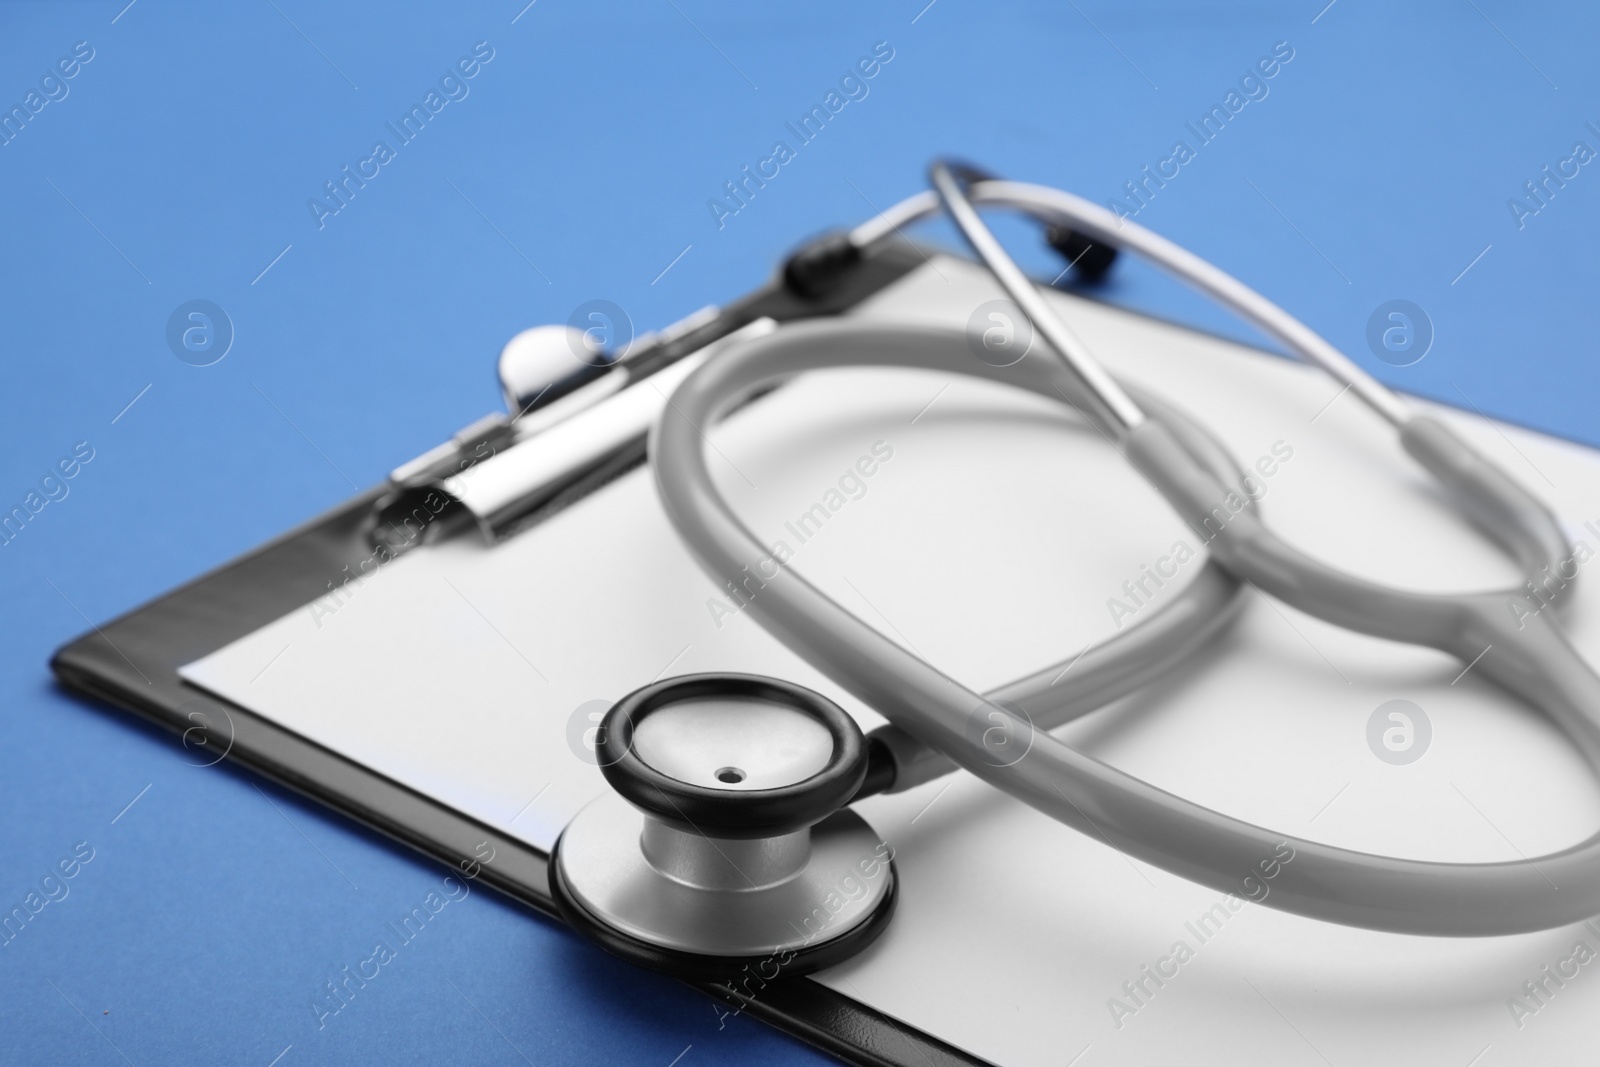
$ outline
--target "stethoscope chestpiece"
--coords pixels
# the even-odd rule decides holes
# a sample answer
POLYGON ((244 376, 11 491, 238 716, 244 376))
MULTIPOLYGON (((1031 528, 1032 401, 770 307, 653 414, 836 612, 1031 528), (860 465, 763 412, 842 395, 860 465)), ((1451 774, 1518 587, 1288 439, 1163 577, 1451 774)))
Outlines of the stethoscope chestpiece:
POLYGON ((774 678, 736 674, 699 674, 670 679, 638 689, 613 706, 602 721, 596 751, 613 793, 596 799, 573 819, 552 849, 549 886, 565 920, 619 956, 684 978, 741 984, 803 974, 843 961, 875 940, 891 918, 897 888, 891 850, 847 804, 857 795, 867 774, 867 745, 857 724, 833 702, 810 690, 774 678))

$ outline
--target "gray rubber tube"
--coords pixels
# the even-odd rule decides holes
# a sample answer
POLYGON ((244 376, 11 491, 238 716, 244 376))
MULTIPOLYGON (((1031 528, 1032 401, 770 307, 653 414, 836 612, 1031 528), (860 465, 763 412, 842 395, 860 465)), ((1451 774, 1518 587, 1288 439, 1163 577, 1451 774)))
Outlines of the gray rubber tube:
MULTIPOLYGON (((891 642, 790 569, 782 568, 748 604, 753 617, 794 651, 908 734, 1029 805, 1136 858, 1217 890, 1249 896, 1270 907, 1350 926, 1426 935, 1481 936, 1533 931, 1572 923, 1600 912, 1600 834, 1551 855, 1504 863, 1442 863, 1373 855, 1296 838, 1207 809, 1089 757, 1030 725, 891 642), (1027 755, 1000 765, 981 741, 987 723, 1005 720, 1027 755), (1269 892, 1256 896, 1270 870, 1269 892)), ((1594 765, 1600 766, 1600 682, 1567 641, 1549 611, 1518 616, 1519 591, 1441 597, 1389 589, 1331 569, 1279 540, 1199 461, 1169 423, 1157 417, 1127 435, 1125 455, 1170 500, 1228 570, 1300 609, 1361 632, 1442 649, 1468 662, 1482 654, 1474 670, 1550 716, 1594 765)), ((702 429, 750 392, 807 370, 856 365, 923 367, 1003 381, 1044 394, 1073 395, 1065 367, 1050 354, 1033 353, 1010 368, 992 368, 972 358, 961 332, 914 326, 833 321, 793 325, 720 354, 681 383, 651 437, 652 462, 664 509, 692 552, 720 586, 770 555, 720 498, 705 463, 702 429)), ((1567 548, 1549 513, 1439 423, 1415 417, 1401 431, 1406 449, 1451 488, 1477 501, 1469 514, 1526 565, 1562 567, 1567 548)), ((1039 675, 1022 687, 1036 692, 1039 675)))
MULTIPOLYGON (((1035 729, 1051 729, 1096 710, 1144 686, 1189 659, 1237 618, 1245 586, 1214 559, 1208 559, 1195 578, 1129 629, 985 694, 988 699, 1008 709, 1019 707, 1035 729)), ((1176 409, 1143 389, 1123 384, 1145 410, 1168 427, 1189 454, 1214 478, 1242 486, 1248 473, 1207 430, 1176 409)), ((885 745, 895 760, 896 774, 887 792, 904 791, 955 770, 957 765, 940 751, 892 723, 872 731, 871 738, 885 745)), ((1067 387, 1067 378, 1052 382, 1048 376, 1028 374, 1019 380, 1007 370, 983 376, 1017 385, 1076 406, 1080 398, 1067 387)), ((1259 513, 1259 502, 1246 499, 1246 505, 1259 513)))

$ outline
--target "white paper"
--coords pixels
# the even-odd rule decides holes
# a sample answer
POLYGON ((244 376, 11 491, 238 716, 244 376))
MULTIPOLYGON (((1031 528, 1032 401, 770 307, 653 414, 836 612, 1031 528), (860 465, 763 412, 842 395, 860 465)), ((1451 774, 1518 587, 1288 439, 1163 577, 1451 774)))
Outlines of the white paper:
MULTIPOLYGON (((1600 936, 1584 927, 1493 939, 1431 939, 1346 929, 1246 904, 1203 941, 1189 927, 1221 897, 1065 828, 961 773, 857 807, 896 851, 901 878, 899 910, 886 936, 859 958, 818 977, 833 988, 980 1056, 1006 1064, 1547 1062, 1590 1047, 1587 1022, 1600 1007, 1600 963, 1531 1000, 1522 987, 1600 936), (1136 1000, 1124 989, 1183 940, 1193 957, 1136 1000)), ((679 546, 641 469, 531 531, 491 549, 472 537, 417 551, 183 669, 186 678, 542 849, 605 783, 568 745, 575 710, 670 674, 735 669, 782 676, 836 698, 868 728, 881 721, 732 608, 679 546)), ((850 370, 801 378, 711 433, 713 472, 750 528, 794 551, 793 565, 879 629, 974 688, 985 689, 1071 656, 1117 628, 1109 601, 1175 546, 1200 544, 1103 440, 1058 405, 946 374, 850 370), (844 501, 803 544, 787 525, 817 502, 844 501), (877 445, 874 475, 841 487, 840 478, 877 445)), ((1536 856, 1583 840, 1600 820, 1600 790, 1578 755, 1546 721, 1439 653, 1353 635, 1253 594, 1237 626, 1209 651, 1159 684, 1062 732, 1086 752, 1231 816, 1337 845, 1417 858, 1491 861, 1536 856), (1389 699, 1413 700, 1432 722, 1431 748, 1415 764, 1390 766, 1367 747, 1367 718, 1389 699)), ((1274 527, 1320 558, 1382 582, 1433 591, 1507 587, 1519 581, 1511 564, 1458 519, 1383 423, 1319 373, 1238 345, 1063 295, 1062 314, 1115 372, 1163 393, 1209 424, 1245 465, 1278 452, 1262 508, 1274 527)), ((1555 508, 1576 537, 1599 549, 1600 453, 1451 409, 1444 416, 1555 508)), ((858 310, 860 316, 957 325, 997 291, 976 266, 942 256, 858 310)), ((1582 575, 1564 616, 1580 650, 1600 662, 1600 580, 1582 575)), ((1175 584, 1197 573, 1202 556, 1182 565, 1175 584)))

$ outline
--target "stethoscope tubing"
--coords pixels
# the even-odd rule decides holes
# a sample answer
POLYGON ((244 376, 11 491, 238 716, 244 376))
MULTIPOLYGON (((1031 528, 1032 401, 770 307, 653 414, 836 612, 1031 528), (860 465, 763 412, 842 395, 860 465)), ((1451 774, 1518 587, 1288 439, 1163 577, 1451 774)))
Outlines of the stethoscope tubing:
MULTIPOLYGON (((747 607, 761 625, 815 667, 900 728, 984 780, 1054 818, 1137 858, 1217 890, 1252 895, 1250 878, 1260 882, 1262 865, 1280 859, 1264 905, 1331 922, 1394 932, 1457 936, 1497 935, 1563 926, 1600 912, 1600 834, 1553 855, 1500 863, 1444 863, 1365 854, 1257 826, 1189 801, 1073 749, 1045 732, 1014 724, 1029 745, 1025 757, 999 767, 970 735, 973 718, 1012 714, 889 640, 792 569, 784 568, 747 607)), ((768 552, 721 498, 705 461, 702 431, 744 396, 805 371, 864 365, 933 369, 1006 381, 1047 396, 1076 386, 1067 369, 1055 359, 1028 358, 1008 369, 991 368, 972 358, 962 332, 911 325, 843 321, 801 323, 727 351, 686 378, 652 434, 651 451, 658 490, 670 519, 695 557, 718 583, 738 577, 768 552)), ((1577 658, 1552 622, 1523 630, 1514 669, 1492 672, 1497 682, 1513 684, 1566 728, 1591 762, 1600 763, 1599 733, 1585 708, 1600 707, 1600 683, 1577 658), (1530 690, 1541 676, 1550 679, 1549 689, 1530 690)), ((1135 435, 1174 444, 1175 437, 1154 419, 1135 435)), ((1149 466, 1192 467, 1186 454, 1141 460, 1149 466)), ((1472 617, 1471 598, 1463 598, 1461 617, 1472 617)))

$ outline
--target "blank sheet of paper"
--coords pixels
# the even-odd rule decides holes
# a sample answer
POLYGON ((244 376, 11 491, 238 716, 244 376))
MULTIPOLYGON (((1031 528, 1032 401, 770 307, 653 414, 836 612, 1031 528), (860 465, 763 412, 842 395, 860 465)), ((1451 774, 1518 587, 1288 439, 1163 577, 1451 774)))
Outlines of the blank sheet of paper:
MULTIPOLYGON (((1216 914, 1220 895, 1128 858, 960 774, 857 806, 896 851, 902 879, 899 910, 886 936, 859 958, 818 976, 826 985, 973 1053, 1005 1064, 1292 1063, 1536 1063, 1587 1047, 1600 999, 1600 966, 1586 966, 1537 1001, 1522 988, 1600 937, 1587 927, 1481 940, 1429 939, 1346 929, 1250 905, 1216 914)), ((783 648, 703 574, 679 545, 643 468, 497 547, 468 536, 415 552, 183 669, 183 677, 542 849, 605 783, 580 744, 590 710, 660 676, 734 669, 780 676, 829 694, 869 728, 882 720, 783 648)), ((1102 439, 1057 404, 951 375, 858 369, 803 377, 710 431, 712 467, 726 495, 755 532, 791 550, 792 565, 878 629, 975 689, 989 688, 1079 652, 1147 611, 1122 588, 1181 544, 1194 552, 1165 594, 1198 571, 1204 547, 1102 439), (830 509, 822 527, 795 525, 818 502, 830 509), (860 456, 876 457, 872 477, 845 479, 860 456)), ((1498 861, 1536 856, 1583 840, 1600 820, 1600 790, 1579 757, 1547 722, 1440 654, 1347 633, 1252 592, 1237 625, 1209 650, 1153 687, 1060 731, 1082 750, 1188 798, 1264 826, 1352 848, 1417 858, 1498 861), (1425 756, 1405 766, 1382 761, 1368 745, 1368 718, 1395 698, 1420 706, 1433 732, 1425 756)), ((1113 370, 1174 400, 1212 427, 1243 465, 1273 456, 1262 507, 1271 524, 1316 556, 1379 581, 1439 592, 1516 584, 1513 566, 1457 517, 1378 419, 1319 373, 1229 342, 1063 295, 1061 313, 1113 370)), ((1554 507, 1576 538, 1600 549, 1600 453, 1451 409, 1441 414, 1554 507)), ((997 290, 976 266, 943 256, 861 307, 858 316, 960 326, 997 290)), ((1580 651, 1600 662, 1600 580, 1582 573, 1564 614, 1580 651)))

